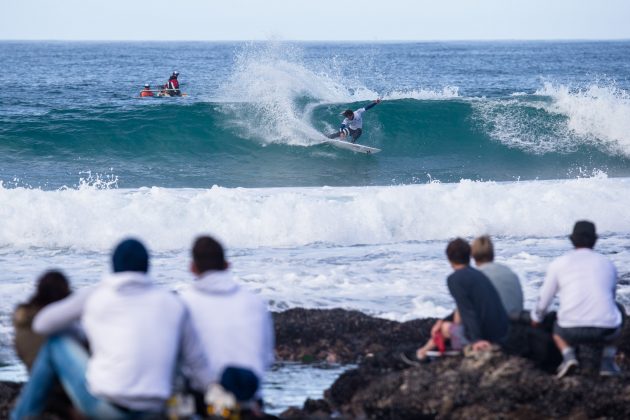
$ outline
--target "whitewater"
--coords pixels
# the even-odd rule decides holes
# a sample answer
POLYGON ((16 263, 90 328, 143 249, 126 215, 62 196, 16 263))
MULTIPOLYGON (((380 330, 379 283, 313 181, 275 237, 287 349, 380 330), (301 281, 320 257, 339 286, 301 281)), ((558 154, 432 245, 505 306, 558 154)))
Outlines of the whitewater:
MULTIPOLYGON (((498 261, 509 265, 521 278, 527 307, 532 307, 550 261, 571 248, 567 237, 575 220, 594 220, 600 237, 596 248, 613 260, 620 274, 619 300, 630 305, 630 103, 629 42, 377 43, 86 43, 0 42, 0 56, 7 65, 6 83, 23 93, 18 98, 0 89, 0 363, 0 379, 26 377, 11 347, 13 308, 32 293, 35 279, 47 268, 63 269, 76 289, 97 282, 110 268, 110 252, 119 240, 132 236, 142 239, 151 253, 151 275, 163 286, 176 290, 194 280, 190 271, 190 246, 196 235, 211 234, 225 244, 235 278, 265 298, 274 312, 296 307, 355 309, 376 316, 399 321, 445 315, 454 307, 444 281, 450 270, 443 251, 453 237, 493 236, 498 261), (377 156, 362 156, 323 144, 324 134, 337 129, 344 109, 364 106, 379 96, 384 101, 366 113, 361 143, 383 149, 377 156), (158 83, 175 68, 179 71, 186 98, 140 100, 137 93, 144 82, 158 83)), ((280 366, 272 373, 269 400, 276 410, 318 395, 344 367, 325 370, 280 366), (291 391, 281 386, 287 380, 293 384, 291 391)))

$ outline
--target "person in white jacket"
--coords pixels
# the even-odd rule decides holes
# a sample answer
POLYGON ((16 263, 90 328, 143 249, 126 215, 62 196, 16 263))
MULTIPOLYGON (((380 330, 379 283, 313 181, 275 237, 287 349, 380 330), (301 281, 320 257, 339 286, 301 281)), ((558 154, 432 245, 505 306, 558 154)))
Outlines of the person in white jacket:
MULTIPOLYGON (((208 236, 200 236, 193 244, 191 271, 197 276, 197 280, 180 294, 191 315, 194 326, 200 336, 211 371, 211 379, 218 384, 226 368, 232 367, 250 370, 257 376, 258 382, 262 383, 265 373, 274 360, 274 333, 271 315, 264 300, 236 282, 229 271, 223 248, 216 240, 208 236)), ((259 390, 255 398, 260 399, 261 395, 259 390)))
POLYGON ((570 239, 575 249, 556 259, 549 266, 540 293, 539 299, 531 315, 534 325, 541 322, 555 295, 559 297, 559 307, 553 333, 554 342, 563 355, 563 361, 558 368, 557 377, 563 377, 578 367, 579 363, 576 357, 575 346, 584 343, 601 344, 603 348, 600 370, 600 374, 604 376, 618 375, 620 371, 614 360, 616 349, 615 343, 620 335, 622 326, 623 316, 615 300, 617 280, 617 270, 609 259, 593 250, 597 237, 594 224, 589 221, 577 221, 574 226, 570 239))
POLYGON ((127 239, 118 245, 113 254, 113 274, 105 276, 99 284, 72 294, 67 298, 47 306, 35 318, 33 327, 36 332, 50 337, 40 351, 34 363, 29 382, 24 386, 11 418, 18 419, 37 417, 43 409, 51 384, 58 378, 77 409, 88 418, 109 419, 126 419, 163 411, 167 400, 171 395, 177 360, 181 357, 181 368, 195 388, 202 392, 210 385, 210 375, 206 359, 185 307, 175 294, 156 286, 148 274, 148 254, 145 247, 136 239, 127 239), (81 322, 90 347, 90 353, 71 337, 63 334, 64 330, 77 321, 81 322))

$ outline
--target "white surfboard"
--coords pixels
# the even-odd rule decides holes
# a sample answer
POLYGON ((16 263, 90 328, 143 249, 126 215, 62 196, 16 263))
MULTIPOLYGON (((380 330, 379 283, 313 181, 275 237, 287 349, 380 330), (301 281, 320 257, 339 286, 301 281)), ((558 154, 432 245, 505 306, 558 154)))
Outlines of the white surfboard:
POLYGON ((335 147, 349 150, 360 153, 369 154, 373 154, 377 153, 381 151, 381 149, 376 148, 363 145, 346 141, 339 140, 333 139, 328 139, 323 143, 329 144, 335 147))

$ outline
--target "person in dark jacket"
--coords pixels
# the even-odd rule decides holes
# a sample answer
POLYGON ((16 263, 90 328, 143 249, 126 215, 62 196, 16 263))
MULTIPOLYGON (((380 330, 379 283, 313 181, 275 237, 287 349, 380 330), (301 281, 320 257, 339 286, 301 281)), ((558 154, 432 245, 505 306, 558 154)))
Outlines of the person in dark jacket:
POLYGON ((431 339, 417 351, 416 356, 420 359, 424 359, 428 351, 440 346, 442 340, 449 340, 452 350, 460 350, 469 344, 474 351, 489 349, 492 344, 501 344, 507 337, 509 325, 509 319, 498 293, 490 281, 484 274, 470 266, 470 260, 471 248, 465 240, 458 238, 448 243, 446 250, 447 258, 454 271, 447 279, 448 289, 455 301, 457 308, 453 314, 445 319, 437 321, 431 329, 431 339))

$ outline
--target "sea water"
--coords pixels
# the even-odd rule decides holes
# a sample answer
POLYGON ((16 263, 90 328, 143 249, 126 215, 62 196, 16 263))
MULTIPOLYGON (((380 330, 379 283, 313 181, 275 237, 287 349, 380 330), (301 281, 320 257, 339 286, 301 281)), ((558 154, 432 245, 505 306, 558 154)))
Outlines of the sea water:
MULTIPOLYGON (((596 247, 616 264, 620 274, 619 299, 630 302, 630 41, 617 42, 253 43, 193 43, 0 42, 0 58, 4 64, 0 94, 0 357, 6 366, 0 369, 0 378, 26 378, 12 350, 11 310, 28 297, 38 275, 48 268, 63 269, 76 289, 96 282, 110 269, 110 251, 120 239, 131 236, 142 239, 151 252, 151 274, 162 285, 175 290, 192 281, 189 247, 197 234, 208 233, 225 243, 235 278, 267 300, 272 311, 296 307, 356 309, 371 315, 399 321, 446 314, 454 307, 444 281, 450 270, 443 251, 450 238, 492 234, 498 260, 509 265, 520 275, 528 308, 533 305, 549 262, 571 248, 567 237, 576 219, 594 220, 601 236, 596 247), (378 155, 364 156, 322 144, 323 134, 338 130, 342 110, 361 108, 379 96, 384 101, 364 114, 363 144, 383 149, 378 155), (138 98, 143 83, 163 84, 173 70, 179 71, 182 90, 189 95, 181 98, 138 98)), ((279 365, 270 375, 265 394, 275 412, 322 392, 342 370, 279 365)))

